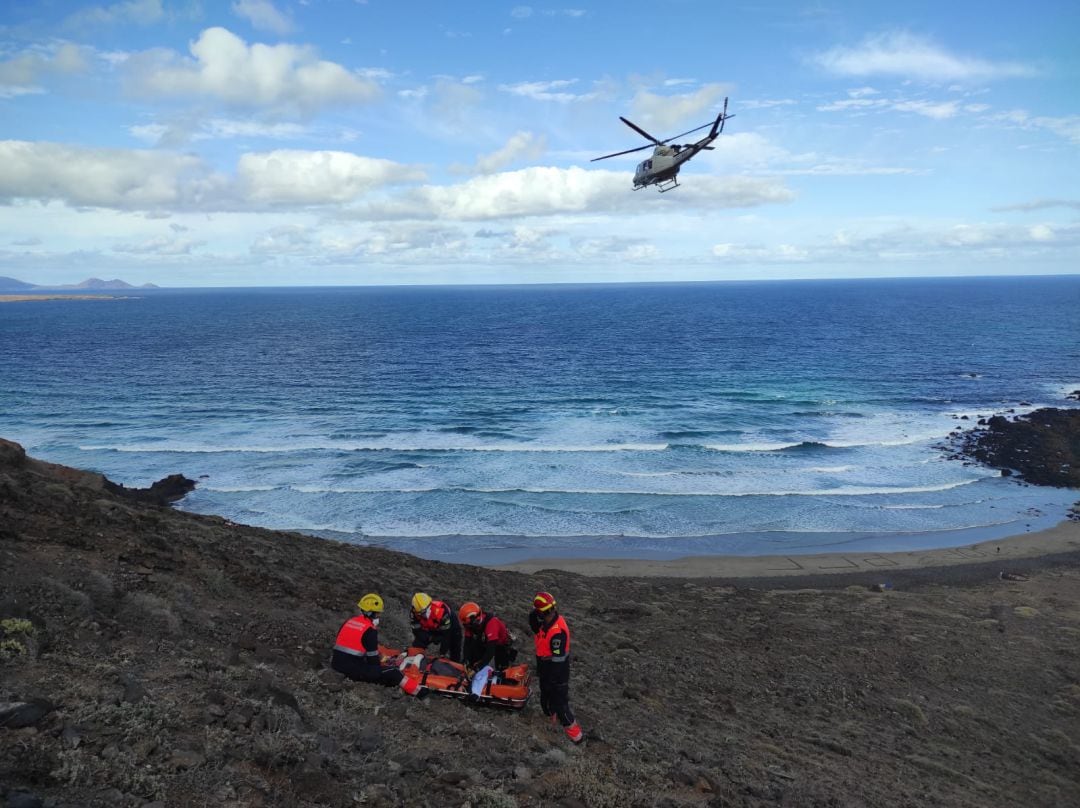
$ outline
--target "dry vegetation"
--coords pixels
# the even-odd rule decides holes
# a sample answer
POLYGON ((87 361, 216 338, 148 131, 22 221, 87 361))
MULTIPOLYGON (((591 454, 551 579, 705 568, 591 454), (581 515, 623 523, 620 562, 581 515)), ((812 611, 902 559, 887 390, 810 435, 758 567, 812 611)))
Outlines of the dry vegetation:
POLYGON ((519 574, 437 563, 118 500, 91 477, 35 465, 0 443, 0 791, 10 803, 79 806, 205 805, 616 806, 1067 806, 1080 796, 1080 566, 1075 555, 1027 572, 1027 581, 999 581, 996 568, 963 570, 967 584, 926 583, 879 593, 851 582, 831 589, 768 589, 709 580, 589 579, 569 573, 519 574), (467 597, 492 606, 522 639, 530 595, 540 587, 556 592, 575 633, 572 701, 589 739, 578 749, 544 725, 535 702, 516 715, 442 699, 411 700, 395 690, 347 682, 325 668, 334 633, 359 594, 376 588, 389 602, 382 632, 389 642, 406 639, 405 603, 418 588, 459 603, 467 597))

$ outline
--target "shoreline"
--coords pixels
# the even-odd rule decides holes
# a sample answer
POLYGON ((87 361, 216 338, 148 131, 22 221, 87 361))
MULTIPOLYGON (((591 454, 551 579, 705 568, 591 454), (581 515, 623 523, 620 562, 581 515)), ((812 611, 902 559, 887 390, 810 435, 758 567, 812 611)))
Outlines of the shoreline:
POLYGON ((558 556, 534 558, 499 564, 474 564, 490 569, 535 574, 550 571, 570 572, 591 577, 633 577, 702 578, 739 580, 754 579, 762 583, 802 578, 810 580, 844 578, 856 583, 871 579, 886 585, 898 577, 905 579, 953 579, 970 577, 964 572, 978 571, 979 578, 986 576, 983 567, 996 565, 1003 571, 1026 569, 1056 558, 1073 562, 1080 561, 1080 521, 1066 518, 1055 526, 1042 530, 952 547, 889 552, 854 551, 829 553, 760 555, 754 556, 702 555, 663 559, 581 557, 558 556), (937 571, 934 575, 917 574, 928 570, 937 571))
POLYGON ((78 300, 82 301, 89 300, 114 300, 127 299, 127 297, 104 294, 34 294, 0 294, 0 303, 35 302, 58 300, 78 300))

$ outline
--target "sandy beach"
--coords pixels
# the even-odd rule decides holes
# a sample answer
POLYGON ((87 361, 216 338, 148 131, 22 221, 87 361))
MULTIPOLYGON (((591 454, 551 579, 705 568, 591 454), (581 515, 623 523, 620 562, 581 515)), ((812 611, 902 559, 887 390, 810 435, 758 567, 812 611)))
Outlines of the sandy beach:
POLYGON ((1004 570, 1016 570, 1032 560, 1061 555, 1080 553, 1080 522, 1067 519, 1050 529, 956 547, 880 553, 851 552, 797 555, 729 556, 690 556, 674 559, 537 558, 506 564, 490 565, 494 569, 533 573, 543 570, 561 570, 589 576, 611 576, 746 579, 796 579, 802 577, 817 579, 821 576, 874 574, 886 582, 898 573, 941 568, 954 568, 957 572, 972 565, 997 564, 1004 570))
POLYGON ((0 303, 31 302, 58 300, 114 300, 123 298, 111 295, 81 295, 59 294, 10 294, 6 295, 0 295, 0 303))

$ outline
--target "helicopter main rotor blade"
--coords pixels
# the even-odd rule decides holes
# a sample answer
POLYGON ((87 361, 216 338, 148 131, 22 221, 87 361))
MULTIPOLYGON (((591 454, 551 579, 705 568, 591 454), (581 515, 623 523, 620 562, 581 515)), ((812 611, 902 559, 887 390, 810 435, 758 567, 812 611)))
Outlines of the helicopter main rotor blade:
POLYGON ((620 116, 620 120, 656 145, 662 145, 663 143, 624 117, 620 116))
POLYGON ((711 121, 707 123, 688 131, 672 137, 662 142, 665 144, 677 139, 710 126, 712 123, 711 121))
POLYGON ((607 155, 589 160, 592 162, 631 153, 640 151, 645 149, 652 148, 650 145, 643 146, 607 155))

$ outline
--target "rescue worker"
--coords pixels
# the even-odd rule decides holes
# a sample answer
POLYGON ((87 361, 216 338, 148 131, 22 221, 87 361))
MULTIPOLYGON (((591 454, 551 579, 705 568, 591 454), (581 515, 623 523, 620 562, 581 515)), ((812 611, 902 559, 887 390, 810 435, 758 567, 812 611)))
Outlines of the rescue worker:
POLYGON ((413 631, 413 647, 424 649, 434 643, 438 643, 440 654, 456 662, 462 662, 462 629, 458 614, 446 602, 434 600, 424 592, 416 592, 411 600, 411 623, 413 631))
POLYGON ((459 619, 464 631, 464 660, 466 667, 472 674, 471 686, 470 690, 473 697, 481 696, 489 678, 495 670, 502 670, 511 664, 516 656, 516 651, 513 647, 513 639, 505 623, 497 615, 485 613, 476 602, 466 602, 459 611, 459 619))
POLYGON ((549 716, 553 726, 557 720, 564 728, 567 736, 575 745, 584 741, 584 733, 574 716, 569 704, 570 643, 570 633, 565 619, 557 612, 555 598, 549 592, 536 592, 533 601, 533 609, 529 616, 529 625, 534 635, 537 675, 540 685, 540 698, 541 708, 545 716, 549 716))
POLYGON ((339 630, 335 641, 331 663, 332 669, 355 681, 362 681, 400 687, 407 695, 422 696, 425 690, 416 680, 405 677, 396 666, 383 667, 379 649, 377 628, 384 607, 383 600, 378 594, 370 593, 363 596, 357 603, 357 614, 345 622, 339 630))

